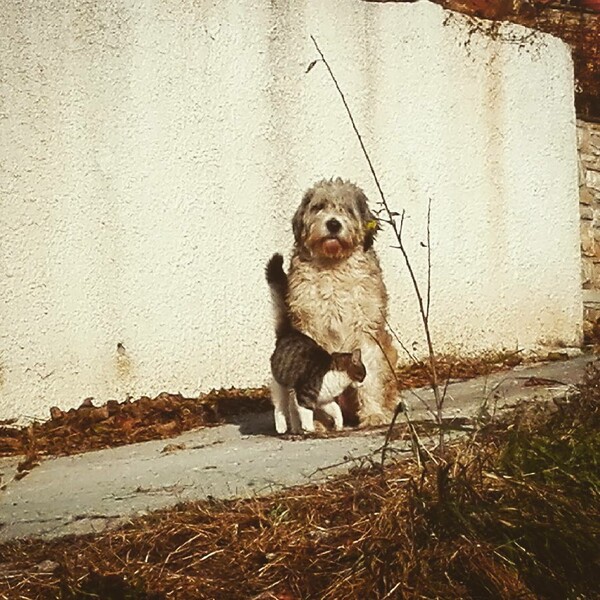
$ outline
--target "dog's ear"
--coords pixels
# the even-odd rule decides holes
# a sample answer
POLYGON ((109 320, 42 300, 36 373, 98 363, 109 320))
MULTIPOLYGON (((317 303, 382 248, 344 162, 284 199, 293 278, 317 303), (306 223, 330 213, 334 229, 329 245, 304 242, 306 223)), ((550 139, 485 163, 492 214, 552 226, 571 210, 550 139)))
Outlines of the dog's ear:
POLYGON ((296 244, 300 245, 302 237, 305 211, 314 194, 314 190, 312 188, 306 192, 297 210, 296 211, 292 220, 292 228, 296 244))
POLYGON ((379 224, 374 214, 370 210, 368 206, 368 199, 362 190, 358 190, 356 196, 357 205, 362 222, 364 232, 363 247, 365 251, 373 247, 374 239, 379 229, 379 224))

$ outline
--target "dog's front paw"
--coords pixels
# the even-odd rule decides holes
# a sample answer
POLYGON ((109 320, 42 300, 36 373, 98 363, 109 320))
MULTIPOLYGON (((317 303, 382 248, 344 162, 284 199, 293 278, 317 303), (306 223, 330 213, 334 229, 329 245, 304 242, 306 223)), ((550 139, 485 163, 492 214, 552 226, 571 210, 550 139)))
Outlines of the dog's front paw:
POLYGON ((359 427, 364 428, 371 427, 375 427, 385 425, 389 425, 390 421, 389 417, 382 412, 377 412, 361 415, 359 415, 359 427))

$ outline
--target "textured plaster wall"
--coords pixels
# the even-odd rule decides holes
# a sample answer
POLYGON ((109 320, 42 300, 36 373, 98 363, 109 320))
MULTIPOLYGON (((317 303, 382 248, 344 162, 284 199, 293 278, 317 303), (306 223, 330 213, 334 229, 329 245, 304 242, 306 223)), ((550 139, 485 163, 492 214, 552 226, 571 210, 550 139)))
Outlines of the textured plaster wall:
MULTIPOLYGON (((272 339, 271 314, 262 266, 273 251, 291 249, 291 216, 306 186, 325 176, 339 175, 358 181, 375 203, 375 188, 336 92, 322 65, 304 73, 316 55, 308 34, 316 35, 344 90, 394 209, 407 209, 405 236, 419 273, 424 276, 426 199, 432 199, 432 327, 441 350, 473 353, 493 349, 579 343, 582 317, 578 245, 577 173, 572 64, 565 44, 541 33, 518 44, 527 30, 508 25, 495 40, 431 3, 391 4, 349 0, 278 2, 184 0, 0 1, 0 417, 46 414, 52 404, 67 408, 90 396, 103 400, 166 390, 191 395, 215 386, 251 386, 266 383, 272 339)), ((407 345, 423 348, 416 306, 402 262, 385 233, 377 240, 391 297, 391 323, 407 345)))

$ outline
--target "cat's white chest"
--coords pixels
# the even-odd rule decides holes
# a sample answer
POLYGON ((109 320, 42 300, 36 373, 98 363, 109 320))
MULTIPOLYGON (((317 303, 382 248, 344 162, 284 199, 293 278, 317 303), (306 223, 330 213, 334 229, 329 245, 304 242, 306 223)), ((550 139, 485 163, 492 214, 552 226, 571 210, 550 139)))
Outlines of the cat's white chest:
POLYGON ((318 404, 329 402, 342 393, 351 383, 350 379, 345 372, 337 371, 328 371, 324 376, 318 400, 318 404))

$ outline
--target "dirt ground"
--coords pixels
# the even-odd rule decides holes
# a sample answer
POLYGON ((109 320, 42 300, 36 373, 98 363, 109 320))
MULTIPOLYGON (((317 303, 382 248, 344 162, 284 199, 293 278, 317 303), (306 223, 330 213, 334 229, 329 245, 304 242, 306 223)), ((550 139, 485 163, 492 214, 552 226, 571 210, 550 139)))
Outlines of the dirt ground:
POLYGON ((447 443, 445 450, 427 450, 415 442, 415 459, 372 463, 323 484, 290 489, 269 497, 227 501, 211 499, 181 505, 134 520, 120 528, 106 533, 47 541, 23 540, 0 545, 0 598, 181 599, 227 599, 282 600, 370 598, 520 599, 595 599, 600 585, 600 481, 597 474, 600 455, 600 370, 591 367, 584 385, 559 401, 522 403, 500 420, 492 420, 465 439, 447 443))

